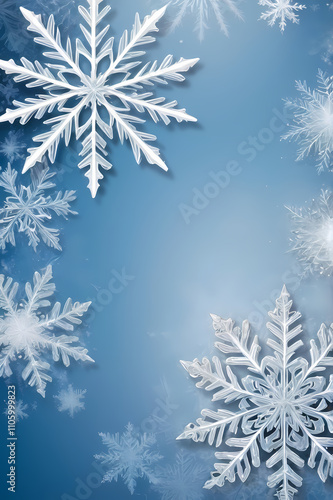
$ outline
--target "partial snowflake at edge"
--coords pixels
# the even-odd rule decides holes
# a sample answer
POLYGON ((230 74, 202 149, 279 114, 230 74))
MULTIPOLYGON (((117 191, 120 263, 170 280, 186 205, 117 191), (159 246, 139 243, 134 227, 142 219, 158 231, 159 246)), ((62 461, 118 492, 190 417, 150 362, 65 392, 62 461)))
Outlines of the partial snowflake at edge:
POLYGON ((258 4, 267 8, 267 10, 262 13, 259 19, 267 21, 268 25, 272 27, 278 21, 281 32, 283 33, 286 27, 287 21, 297 24, 299 23, 299 17, 297 12, 306 9, 305 5, 296 3, 291 0, 259 0, 258 4))

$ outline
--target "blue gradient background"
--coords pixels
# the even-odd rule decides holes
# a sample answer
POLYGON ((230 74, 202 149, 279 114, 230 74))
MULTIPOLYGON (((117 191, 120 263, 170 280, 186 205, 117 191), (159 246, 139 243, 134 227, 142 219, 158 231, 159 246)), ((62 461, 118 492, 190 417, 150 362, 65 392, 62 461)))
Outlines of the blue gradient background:
MULTIPOLYGON (((256 321, 263 342, 267 336, 262 309, 271 309, 273 295, 286 281, 303 316, 305 345, 315 335, 321 322, 332 323, 332 279, 313 277, 298 283, 295 257, 288 252, 289 222, 285 205, 299 206, 319 195, 321 188, 331 186, 331 173, 317 175, 313 159, 295 163, 296 145, 281 141, 278 133, 252 160, 238 152, 239 145, 268 126, 275 109, 283 111, 282 98, 296 96, 295 79, 305 80, 314 87, 318 67, 330 72, 332 68, 321 60, 322 44, 332 25, 333 13, 323 1, 315 11, 309 8, 301 14, 301 25, 288 25, 284 34, 257 20, 262 9, 254 1, 241 4, 245 23, 227 15, 231 37, 224 37, 212 15, 204 42, 200 43, 193 31, 194 17, 188 12, 181 27, 171 33, 167 31, 167 19, 162 22, 157 43, 148 47, 149 59, 162 60, 165 55, 200 57, 200 64, 189 73, 187 82, 157 89, 157 95, 175 99, 199 120, 197 125, 173 124, 168 127, 147 123, 144 130, 157 134, 163 157, 169 166, 168 174, 146 164, 138 166, 128 145, 123 147, 117 140, 109 147, 113 170, 106 174, 99 194, 94 201, 86 187, 87 180, 77 168, 79 146, 72 141, 69 149, 61 147, 54 166, 58 188, 77 189, 77 200, 73 206, 80 214, 67 221, 53 220, 61 230, 62 254, 40 245, 36 255, 23 237, 17 240, 18 246, 1 254, 2 269, 22 284, 31 279, 33 272, 53 263, 57 299, 63 303, 69 296, 78 301, 94 300, 94 311, 80 330, 82 339, 96 361, 95 366, 87 368, 74 362, 66 375, 75 388, 87 389, 86 409, 73 419, 57 410, 53 396, 59 391, 61 366, 56 370, 54 384, 49 384, 45 400, 17 381, 18 398, 29 404, 29 418, 18 423, 17 500, 61 500, 65 493, 76 499, 77 477, 84 482, 93 471, 93 455, 103 450, 98 432, 122 432, 129 421, 143 431, 163 399, 162 387, 166 384, 171 408, 165 420, 169 423, 169 436, 157 434, 157 448, 164 457, 162 464, 171 463, 181 447, 195 455, 207 449, 203 446, 173 440, 188 422, 196 420, 202 407, 213 407, 208 396, 197 390, 180 365, 178 360, 212 355, 214 338, 209 312, 240 321, 249 317, 256 321), (180 211, 180 203, 191 204, 194 188, 202 191, 210 179, 209 172, 224 170, 231 159, 239 162, 241 172, 186 225, 180 211), (123 270, 135 278, 106 304, 99 302, 113 272, 123 270), (35 411, 30 408, 35 401, 38 407, 35 411)), ((117 41, 125 28, 131 28, 136 10, 142 17, 161 4, 152 0, 107 0, 113 7, 110 17, 111 28, 117 41)), ((259 489, 266 498, 273 498, 274 490, 265 489, 266 472, 264 463, 260 471, 254 470, 251 478, 244 487, 239 480, 219 491, 202 491, 202 498, 255 499, 259 489)), ((315 471, 304 468, 305 485, 298 499, 329 498, 332 494, 332 481, 322 485, 315 471)), ((103 484, 86 497, 94 500, 129 499, 131 495, 120 478, 119 483, 103 484)), ((0 410, 0 498, 13 498, 6 492, 5 477, 7 452, 5 446, 6 418, 0 410)), ((2 46, 2 58, 39 57, 40 50, 32 41, 17 55, 2 46)), ((142 478, 132 498, 155 500, 162 497, 142 478)), ((12 128, 24 130, 23 142, 31 146, 31 136, 41 125, 32 119, 25 128, 15 123, 12 128)), ((64 26, 65 33, 76 30, 79 18, 76 8, 71 9, 71 29, 64 26)), ((212 448, 207 453, 207 478, 215 460, 212 448)), ((6 385, 3 381, 0 391, 0 402, 6 400, 6 385)), ((8 135, 7 124, 0 126, 1 140, 8 135)), ((34 2, 22 0, 21 5, 32 8, 34 2)), ((20 171, 22 159, 12 165, 20 171)), ((23 86, 19 86, 22 97, 27 94, 23 86)), ((3 155, 0 159, 3 167, 8 162, 3 155)), ((27 183, 30 177, 27 173, 21 180, 27 183)))

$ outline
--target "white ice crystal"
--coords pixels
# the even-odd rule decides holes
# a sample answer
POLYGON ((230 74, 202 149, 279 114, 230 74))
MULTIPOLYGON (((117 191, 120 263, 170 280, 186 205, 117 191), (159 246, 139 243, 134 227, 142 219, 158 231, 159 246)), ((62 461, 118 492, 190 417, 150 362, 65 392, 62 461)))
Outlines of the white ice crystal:
POLYGON ((310 361, 302 357, 295 357, 295 353, 303 344, 302 340, 293 340, 303 331, 298 321, 301 316, 300 312, 292 312, 292 302, 284 286, 281 295, 276 302, 276 309, 269 313, 271 320, 266 326, 273 336, 266 342, 272 353, 259 360, 260 347, 257 336, 250 340, 250 326, 247 320, 243 322, 242 328, 236 327, 231 319, 226 320, 212 314, 214 330, 218 340, 214 345, 221 353, 229 355, 224 370, 219 357, 213 357, 213 364, 207 358, 181 363, 192 377, 201 379, 196 386, 214 392, 213 401, 217 402, 232 403, 237 410, 227 409, 219 403, 218 410, 203 410, 196 424, 188 424, 178 439, 191 439, 196 442, 205 442, 225 450, 214 453, 218 460, 209 480, 204 487, 223 486, 225 481, 234 482, 237 475, 243 483, 251 473, 251 465, 258 468, 261 462, 260 448, 270 455, 266 462, 268 468, 274 467, 274 471, 268 478, 268 487, 274 488, 280 500, 291 500, 302 483, 300 468, 304 466, 303 453, 308 451, 308 465, 312 468, 317 467, 318 475, 323 482, 333 474, 333 455, 326 449, 333 446, 333 411, 328 410, 333 398, 333 374, 328 382, 322 374, 333 365, 333 357, 329 356, 333 348, 333 330, 322 324, 318 332, 318 341, 310 340, 310 361), (248 375, 239 380, 231 365, 238 365, 240 370, 247 366, 248 375), (228 428, 227 440, 222 439, 228 428))
POLYGON ((36 251, 41 238, 45 244, 58 250, 62 249, 59 243, 59 230, 46 226, 52 218, 52 213, 58 216, 62 216, 66 219, 68 214, 76 214, 78 213, 70 209, 70 203, 76 199, 75 191, 57 192, 53 199, 50 195, 45 195, 46 190, 54 188, 55 184, 49 180, 56 174, 50 173, 48 167, 39 165, 31 171, 31 184, 27 187, 21 184, 18 187, 16 183, 17 173, 9 164, 7 169, 0 173, 0 185, 9 195, 5 200, 3 207, 0 208, 0 248, 5 249, 7 243, 16 246, 15 235, 15 231, 23 233, 27 236, 29 245, 36 251))
POLYGON ((72 418, 74 417, 74 414, 84 409, 85 407, 84 399, 87 391, 85 390, 73 389, 73 385, 69 385, 67 389, 61 389, 59 393, 53 397, 59 401, 58 406, 59 412, 67 411, 72 418))
POLYGON ((178 8, 178 12, 175 16, 171 24, 171 29, 175 29, 181 22, 187 11, 189 10, 194 14, 196 19, 195 26, 195 30, 198 34, 200 40, 202 41, 204 38, 205 31, 208 27, 209 14, 210 10, 215 16, 220 28, 227 37, 228 35, 228 28, 225 19, 225 11, 231 11, 237 18, 242 19, 242 15, 239 9, 237 0, 175 0, 171 3, 178 8))
POLYGON ((204 497, 202 487, 202 483, 207 474, 207 469, 201 462, 197 462, 191 455, 181 450, 176 456, 175 462, 172 464, 168 464, 164 467, 160 466, 156 468, 156 473, 158 480, 157 484, 153 486, 153 489, 161 495, 161 500, 202 500, 204 497))
POLYGON ((150 88, 155 84, 167 84, 169 80, 181 82, 186 78, 182 74, 196 64, 198 59, 186 60, 182 58, 176 63, 169 54, 159 65, 156 61, 142 65, 134 74, 132 70, 142 63, 137 59, 145 54, 142 47, 155 41, 151 33, 158 31, 156 24, 165 13, 166 7, 154 11, 141 22, 137 13, 132 31, 123 33, 118 46, 118 50, 114 52, 114 38, 104 38, 110 26, 104 24, 104 18, 110 10, 108 4, 100 11, 101 0, 88 0, 89 9, 79 5, 79 11, 86 25, 80 25, 85 41, 77 39, 73 50, 70 39, 63 45, 52 14, 45 27, 40 16, 21 7, 21 12, 30 24, 28 29, 38 35, 34 41, 48 49, 43 55, 51 61, 44 66, 38 61, 33 63, 23 57, 21 61, 22 65, 17 65, 13 60, 7 61, 0 60, 0 67, 8 74, 18 74, 13 78, 17 82, 26 82, 27 87, 43 87, 45 93, 33 98, 27 98, 24 102, 14 101, 15 108, 0 116, 0 122, 13 122, 17 117, 24 126, 33 116, 40 120, 47 113, 58 112, 44 122, 50 126, 47 131, 32 139, 41 144, 28 150, 30 154, 25 161, 23 172, 31 168, 48 153, 50 161, 54 163, 60 139, 68 146, 73 130, 82 143, 80 168, 89 168, 85 175, 89 178, 89 188, 94 198, 99 186, 99 180, 103 178, 100 169, 109 170, 112 165, 106 158, 107 140, 112 140, 116 129, 122 144, 126 138, 130 142, 135 159, 139 164, 143 155, 150 164, 155 164, 167 171, 167 166, 161 158, 159 149, 149 144, 157 138, 136 128, 146 121, 137 115, 146 112, 155 123, 161 119, 167 126, 173 117, 178 121, 197 121, 184 110, 177 107, 177 101, 166 102, 164 97, 153 97, 152 92, 140 92, 145 86, 150 88))
POLYGON ((2 143, 0 143, 0 154, 4 155, 10 163, 14 162, 16 160, 21 159, 25 156, 22 154, 24 149, 26 148, 26 144, 21 141, 23 135, 21 131, 10 130, 8 134, 4 139, 2 143))
POLYGON ((74 330, 74 325, 78 325, 82 322, 80 318, 87 310, 90 303, 73 303, 69 297, 62 310, 60 302, 55 302, 52 308, 49 298, 55 293, 55 285, 50 282, 52 278, 52 267, 48 266, 42 274, 35 272, 32 285, 28 282, 25 286, 26 299, 15 303, 15 299, 19 286, 10 278, 0 275, 0 308, 5 312, 0 319, 0 376, 12 376, 12 362, 25 363, 21 376, 45 398, 46 383, 53 381, 49 374, 50 364, 42 359, 42 355, 49 351, 54 362, 62 361, 66 368, 70 365, 70 356, 76 360, 94 362, 87 354, 87 349, 73 344, 79 341, 78 337, 66 333, 74 330), (66 332, 55 335, 58 330, 66 332))
POLYGON ((158 453, 152 450, 157 438, 152 434, 140 434, 135 431, 132 424, 128 423, 125 432, 121 435, 117 433, 113 435, 100 433, 103 444, 108 448, 108 452, 96 455, 94 457, 104 465, 107 471, 103 478, 103 482, 108 482, 117 481, 120 476, 132 495, 135 490, 137 478, 144 478, 154 485, 157 481, 153 468, 154 464, 162 458, 158 453))
MULTIPOLYGON (((28 404, 26 404, 21 400, 16 400, 15 407, 15 422, 19 422, 21 420, 28 418, 29 415, 26 412, 28 408, 28 404)), ((4 412, 4 414, 8 416, 8 408, 6 408, 4 412)))
POLYGON ((295 3, 291 0, 259 0, 259 5, 263 6, 268 9, 260 15, 260 19, 267 20, 269 26, 273 26, 278 21, 281 32, 283 32, 286 26, 288 20, 294 23, 299 23, 299 17, 297 12, 306 8, 306 6, 301 4, 295 3))
POLYGON ((317 165, 318 173, 322 172, 325 168, 332 170, 333 137, 333 82, 332 77, 327 77, 320 69, 318 72, 318 89, 311 90, 305 82, 296 81, 296 89, 300 92, 302 97, 294 100, 286 100, 287 108, 294 112, 294 123, 290 126, 290 130, 281 138, 299 142, 298 156, 296 160, 302 160, 312 152, 318 159, 317 165))
POLYGON ((297 252, 298 257, 304 268, 304 274, 317 272, 329 276, 333 273, 333 194, 328 190, 323 190, 317 200, 313 200, 310 206, 298 209, 287 207, 291 214, 292 224, 292 232, 294 236, 292 239, 292 251, 297 252))

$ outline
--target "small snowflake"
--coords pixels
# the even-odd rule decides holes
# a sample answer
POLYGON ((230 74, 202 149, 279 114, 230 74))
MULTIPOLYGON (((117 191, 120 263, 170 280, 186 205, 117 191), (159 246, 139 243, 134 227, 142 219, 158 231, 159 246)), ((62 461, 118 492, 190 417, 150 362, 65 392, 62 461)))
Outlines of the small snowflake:
POLYGON ((6 279, 4 275, 0 275, 0 308, 4 310, 4 314, 0 319, 0 376, 12 376, 11 362, 22 361, 26 363, 22 373, 23 380, 28 380, 29 385, 36 388, 38 393, 45 397, 46 383, 53 381, 48 372, 50 368, 50 364, 42 359, 43 351, 50 351, 54 362, 61 360, 67 368, 70 363, 70 356, 76 360, 94 362, 87 354, 87 349, 80 346, 70 345, 79 341, 78 337, 63 333, 56 337, 54 331, 59 330, 69 332, 74 330, 74 325, 82 324, 80 318, 88 309, 90 303, 73 303, 69 297, 66 302, 62 311, 60 302, 55 302, 49 313, 44 312, 51 307, 50 297, 55 293, 55 285, 50 282, 52 278, 52 267, 48 266, 43 274, 35 272, 32 287, 29 282, 25 284, 26 299, 16 303, 15 299, 18 289, 18 283, 14 283, 11 277, 6 279))
POLYGON ((297 160, 302 160, 312 152, 318 157, 317 167, 320 174, 325 168, 332 170, 331 166, 333 149, 333 82, 332 77, 328 77, 319 69, 318 76, 318 88, 312 91, 307 86, 306 82, 296 82, 296 89, 301 93, 302 97, 294 100, 286 100, 286 106, 294 112, 294 124, 290 126, 290 130, 282 137, 284 139, 299 141, 299 146, 297 160))
POLYGON ((329 190, 323 191, 318 199, 313 201, 310 207, 298 209, 287 207, 291 214, 292 222, 292 232, 294 236, 292 240, 293 246, 292 250, 296 252, 300 261, 304 267, 304 274, 318 272, 330 276, 333 271, 333 195, 329 190))
POLYGON ((56 395, 53 397, 59 401, 58 408, 59 412, 68 411, 69 415, 73 418, 75 413, 82 411, 85 407, 84 399, 87 391, 85 390, 73 389, 72 385, 69 385, 67 389, 63 389, 56 395))
POLYGON ((261 14, 260 19, 267 20, 269 26, 273 26, 279 19, 279 26, 282 33, 285 29, 287 20, 297 24, 299 23, 299 18, 297 12, 306 8, 306 6, 301 4, 295 3, 291 0, 259 0, 259 5, 267 7, 267 11, 261 14))
MULTIPOLYGON (((21 420, 28 418, 29 415, 26 412, 28 408, 28 405, 22 402, 24 401, 20 400, 16 400, 15 407, 15 421, 16 423, 20 421, 21 420)), ((8 408, 6 408, 3 413, 8 416, 8 408)))
POLYGON ((113 49, 114 37, 102 42, 110 26, 99 28, 100 24, 110 9, 108 5, 100 11, 100 0, 88 0, 89 10, 79 5, 79 11, 87 26, 80 25, 86 43, 77 38, 74 52, 70 40, 63 47, 59 30, 55 26, 53 14, 44 27, 41 17, 21 7, 21 12, 30 24, 28 29, 39 35, 34 41, 50 49, 43 55, 54 62, 43 65, 37 60, 34 64, 25 58, 21 58, 21 67, 12 60, 6 61, 0 60, 0 67, 8 74, 18 74, 13 79, 17 82, 28 81, 27 87, 43 87, 46 93, 33 98, 27 98, 25 102, 13 101, 17 109, 9 110, 0 117, 0 122, 13 122, 17 117, 24 126, 32 116, 40 120, 47 113, 58 111, 57 115, 44 122, 50 126, 49 130, 33 139, 41 145, 28 150, 30 154, 25 161, 23 172, 31 168, 48 153, 50 161, 54 163, 60 139, 68 146, 73 130, 82 143, 80 168, 88 168, 87 174, 92 197, 96 195, 102 175, 100 169, 109 170, 112 165, 106 158, 106 139, 112 140, 116 129, 122 144, 126 138, 130 143, 136 160, 139 164, 143 155, 149 163, 167 170, 167 166, 161 158, 159 149, 148 144, 157 138, 136 128, 145 121, 136 115, 146 112, 155 123, 161 119, 167 126, 173 118, 179 121, 197 121, 183 109, 177 108, 177 101, 166 103, 164 98, 154 98, 152 92, 139 93, 145 87, 151 87, 155 84, 167 84, 169 80, 181 82, 186 78, 182 75, 196 64, 198 59, 173 61, 172 56, 168 55, 159 66, 157 61, 143 65, 134 75, 131 71, 141 63, 137 59, 146 53, 141 47, 156 40, 150 33, 158 31, 156 24, 165 13, 166 7, 155 11, 141 22, 137 13, 131 34, 126 30, 122 36, 116 54, 113 49), (98 71, 105 61, 109 65, 103 73, 98 71), (91 66, 87 74, 83 60, 91 66), (85 117, 84 110, 89 110, 89 116, 85 117))
POLYGON ((105 453, 95 455, 95 458, 101 462, 108 470, 103 478, 103 482, 108 482, 117 481, 120 476, 132 495, 135 490, 137 478, 144 478, 154 485, 157 481, 155 474, 151 467, 162 458, 158 453, 152 450, 156 440, 154 434, 140 434, 134 431, 133 425, 129 423, 126 427, 125 431, 121 436, 117 433, 113 435, 100 433, 103 443, 109 450, 105 453))
POLYGON ((22 32, 22 26, 17 17, 16 12, 17 8, 17 4, 16 0, 1 0, 0 5, 0 41, 4 42, 8 49, 18 52, 22 51, 25 45, 26 39, 25 35, 22 32))
POLYGON ((6 199, 2 208, 0 208, 0 248, 5 250, 6 244, 10 243, 15 246, 15 229, 20 233, 25 233, 28 238, 29 246, 36 250, 41 237, 45 244, 58 250, 62 250, 59 241, 59 230, 54 228, 50 228, 45 225, 52 219, 51 212, 66 219, 68 214, 78 214, 70 209, 70 203, 76 199, 75 195, 75 191, 57 192, 54 199, 49 195, 45 196, 45 190, 52 189, 56 186, 50 180, 56 173, 49 173, 48 167, 39 166, 31 171, 31 184, 27 187, 20 185, 18 188, 16 184, 17 173, 9 164, 8 167, 4 172, 0 173, 0 185, 9 195, 6 199))
POLYGON ((200 41, 204 39, 205 30, 208 28, 209 10, 211 10, 215 16, 220 28, 227 37, 229 34, 227 25, 225 21, 225 15, 224 11, 227 10, 231 11, 237 18, 242 19, 242 15, 238 7, 238 2, 234 0, 173 0, 172 5, 178 6, 178 14, 174 18, 171 24, 171 29, 174 29, 179 26, 185 14, 189 9, 196 17, 195 30, 198 34, 200 41))
POLYGON ((5 99, 1 99, 1 103, 5 105, 8 104, 6 105, 12 104, 13 99, 15 99, 19 94, 19 89, 14 86, 14 82, 7 77, 3 79, 3 83, 0 83, 0 95, 5 99))
POLYGON ((5 137, 4 141, 0 145, 0 154, 4 155, 10 163, 14 162, 15 160, 25 158, 21 151, 26 148, 26 144, 22 143, 22 139, 23 135, 22 131, 18 131, 10 130, 7 137, 5 137))
POLYGON ((258 360, 260 348, 257 335, 250 341, 250 327, 248 321, 244 321, 241 329, 230 319, 226 320, 212 314, 214 330, 218 340, 215 345, 220 352, 228 355, 225 372, 218 357, 213 357, 213 364, 205 357, 201 363, 197 358, 192 362, 181 362, 192 378, 201 378, 196 386, 214 392, 213 401, 223 401, 239 407, 235 412, 221 407, 216 410, 203 410, 196 424, 190 423, 178 439, 190 439, 219 447, 225 444, 227 450, 214 453, 218 461, 210 480, 205 483, 205 489, 224 485, 225 481, 234 482, 236 474, 243 483, 249 477, 252 465, 259 468, 261 461, 259 448, 270 455, 265 465, 269 468, 276 466, 275 470, 268 478, 268 486, 275 489, 280 500, 291 500, 303 482, 298 469, 304 466, 303 452, 309 450, 308 465, 312 468, 317 466, 319 478, 324 482, 329 476, 333 476, 333 457, 326 448, 333 446, 333 438, 329 437, 333 431, 333 411, 329 411, 329 405, 333 400, 333 374, 328 383, 322 374, 333 365, 333 358, 328 356, 333 349, 333 330, 322 324, 318 332, 319 346, 314 339, 310 341, 311 362, 302 357, 295 357, 295 353, 304 343, 300 340, 293 341, 303 330, 298 323, 300 312, 292 312, 292 302, 285 287, 276 302, 276 309, 268 314, 273 322, 267 323, 267 328, 274 335, 266 342, 273 353, 258 360), (249 374, 240 380, 231 368, 232 364, 248 368, 249 374), (224 442, 223 438, 227 428, 235 437, 228 437, 224 442))

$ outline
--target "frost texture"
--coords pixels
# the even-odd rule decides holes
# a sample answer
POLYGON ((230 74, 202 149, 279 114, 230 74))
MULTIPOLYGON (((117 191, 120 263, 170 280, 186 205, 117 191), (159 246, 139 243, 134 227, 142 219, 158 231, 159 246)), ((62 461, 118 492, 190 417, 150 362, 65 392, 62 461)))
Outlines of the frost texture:
POLYGON ((298 323, 300 312, 291 312, 292 304, 285 286, 273 312, 268 312, 271 320, 266 326, 272 335, 266 343, 273 352, 259 361, 260 348, 257 336, 250 340, 250 327, 248 321, 243 322, 242 328, 236 327, 231 319, 226 320, 212 314, 214 330, 218 340, 215 345, 220 352, 228 355, 225 370, 218 357, 213 357, 212 364, 207 358, 181 363, 192 377, 201 379, 196 386, 214 392, 213 401, 223 401, 239 407, 235 412, 222 407, 217 410, 203 410, 196 424, 189 424, 178 439, 191 439, 196 442, 207 441, 210 445, 231 447, 215 453, 219 461, 204 487, 223 486, 225 481, 234 482, 237 475, 243 483, 251 473, 251 466, 259 467, 261 462, 259 448, 270 455, 266 463, 267 468, 274 467, 274 471, 268 478, 268 486, 275 489, 279 500, 291 500, 303 482, 298 470, 304 466, 303 452, 308 450, 308 466, 316 468, 320 478, 324 483, 328 476, 333 476, 333 457, 326 448, 333 446, 333 438, 329 437, 333 431, 333 411, 329 411, 329 405, 333 400, 333 375, 327 383, 324 376, 318 375, 333 365, 333 357, 328 357, 333 348, 333 330, 322 324, 317 335, 319 339, 310 341, 310 363, 304 357, 295 357, 295 353, 304 344, 300 339, 294 340, 303 330, 298 323), (240 380, 232 369, 232 365, 248 368, 249 374, 240 380), (235 436, 223 440, 226 429, 235 436))
POLYGON ((196 462, 191 455, 187 454, 182 450, 176 455, 176 459, 174 464, 168 464, 163 467, 157 467, 156 472, 158 479, 158 483, 152 487, 161 495, 161 500, 201 500, 204 498, 203 491, 201 487, 203 481, 207 474, 207 468, 200 463, 196 462))
POLYGON ((0 142, 0 154, 4 155, 10 163, 14 162, 16 160, 24 158, 23 151, 27 144, 22 143, 21 139, 23 135, 22 131, 18 131, 10 130, 7 136, 1 144, 0 142))
POLYGON ((24 33, 22 33, 22 26, 16 14, 17 6, 16 0, 1 0, 0 5, 0 42, 4 43, 9 49, 18 52, 22 51, 26 42, 26 37, 24 33))
MULTIPOLYGON (((16 423, 20 421, 21 420, 28 418, 29 416, 26 412, 28 408, 28 404, 26 404, 21 400, 16 400, 15 407, 15 421, 16 423)), ((3 413, 8 416, 8 409, 7 407, 3 413)))
POLYGON ((53 397, 59 401, 58 408, 59 412, 68 412, 71 417, 73 418, 75 414, 85 409, 85 405, 84 401, 85 395, 87 391, 85 390, 73 389, 72 385, 69 385, 67 389, 63 389, 56 395, 53 397))
POLYGON ((242 15, 238 7, 238 2, 234 0, 174 0, 171 4, 178 8, 178 13, 174 17, 174 19, 171 25, 171 29, 174 29, 179 26, 188 9, 192 12, 196 19, 195 26, 195 31, 197 32, 198 36, 201 41, 204 39, 205 31, 208 27, 209 14, 210 10, 215 16, 220 28, 227 37, 229 33, 227 25, 225 21, 225 11, 231 11, 237 18, 242 19, 242 15))
POLYGON ((318 173, 322 172, 325 168, 332 171, 333 133, 333 103, 332 92, 333 88, 332 77, 328 77, 319 69, 318 76, 318 89, 312 90, 307 86, 306 82, 296 82, 296 89, 300 92, 302 97, 294 100, 286 100, 286 105, 294 114, 294 124, 290 126, 290 130, 281 138, 299 142, 298 156, 296 160, 302 160, 311 153, 317 156, 318 162, 317 163, 318 173))
POLYGON ((292 232, 294 236, 292 240, 293 245, 292 250, 297 252, 299 260, 304 265, 304 275, 317 272, 329 276, 333 273, 333 196, 331 192, 327 190, 323 190, 318 200, 313 200, 311 206, 298 209, 287 207, 291 214, 292 224, 292 232))
POLYGON ((26 234, 28 240, 28 244, 36 251, 41 238, 46 245, 54 248, 58 250, 62 250, 59 241, 59 230, 54 228, 47 227, 47 223, 52 219, 52 212, 58 216, 63 216, 66 220, 68 214, 78 214, 70 209, 70 203, 76 199, 75 191, 57 192, 54 198, 49 195, 45 195, 45 190, 52 189, 56 186, 50 180, 56 173, 50 173, 48 167, 37 166, 31 173, 31 184, 27 187, 16 184, 17 172, 9 166, 4 172, 0 173, 0 185, 9 195, 6 199, 2 208, 0 208, 0 248, 5 249, 8 243, 16 246, 15 235, 15 231, 26 234))
POLYGON ((12 376, 11 364, 15 362, 23 362, 25 366, 22 372, 22 379, 28 382, 31 387, 36 387, 37 392, 45 397, 46 383, 53 381, 49 374, 50 364, 42 359, 43 351, 50 351, 54 362, 62 361, 66 368, 70 365, 70 356, 76 360, 94 362, 87 354, 87 349, 72 344, 78 342, 79 338, 67 333, 74 330, 74 325, 82 324, 80 317, 88 310, 89 302, 81 304, 68 298, 62 310, 60 302, 55 302, 52 308, 49 298, 55 293, 55 285, 51 283, 52 275, 52 267, 48 266, 43 274, 35 272, 32 285, 28 282, 25 286, 26 299, 16 303, 15 299, 19 286, 10 278, 0 275, 0 308, 5 312, 0 319, 0 376, 12 376), (54 334, 58 330, 62 330, 66 333, 54 334))
POLYGON ((146 121, 137 116, 146 112, 154 122, 162 120, 167 126, 173 117, 177 122, 197 120, 176 106, 178 101, 165 102, 165 98, 153 97, 152 92, 140 92, 146 87, 151 87, 155 84, 167 84, 169 80, 181 82, 186 78, 182 74, 196 64, 198 59, 186 60, 182 58, 176 63, 169 54, 159 65, 156 61, 144 65, 133 74, 132 70, 142 63, 137 59, 145 54, 141 47, 156 41, 151 33, 158 31, 156 24, 165 13, 166 7, 155 11, 141 22, 137 13, 131 34, 126 30, 121 38, 116 52, 113 47, 115 38, 105 38, 109 25, 102 27, 110 7, 106 6, 100 11, 101 0, 88 0, 89 8, 78 6, 85 25, 80 25, 85 41, 77 39, 74 49, 69 38, 64 46, 52 14, 45 27, 40 16, 21 7, 21 12, 30 23, 28 29, 38 35, 34 41, 48 49, 43 55, 51 61, 44 66, 37 60, 34 64, 25 58, 21 58, 22 65, 17 65, 13 60, 7 61, 0 60, 0 67, 8 74, 18 74, 13 78, 17 82, 27 82, 26 87, 43 87, 45 93, 33 98, 27 98, 24 102, 14 101, 15 108, 0 116, 0 122, 19 120, 23 126, 33 117, 41 120, 47 113, 58 112, 44 122, 49 126, 49 130, 33 138, 41 145, 28 150, 30 154, 25 161, 23 172, 31 168, 47 154, 52 164, 55 160, 59 142, 63 137, 66 147, 70 141, 73 129, 77 140, 81 140, 82 144, 80 168, 88 168, 87 174, 92 197, 96 196, 102 174, 100 169, 109 170, 112 165, 106 158, 107 139, 112 140, 116 129, 122 144, 126 138, 130 143, 136 160, 139 164, 143 155, 149 163, 167 170, 167 166, 161 158, 159 149, 149 144, 157 138, 136 128, 146 121), (90 71, 86 71, 88 63, 90 71))
POLYGON ((259 5, 263 6, 268 9, 260 15, 260 19, 267 21, 269 26, 274 26, 276 22, 279 22, 279 26, 282 33, 286 26, 287 21, 298 24, 299 22, 299 17, 297 12, 306 8, 306 6, 301 4, 295 3, 291 0, 259 0, 259 5))
POLYGON ((117 433, 113 435, 100 433, 103 443, 109 450, 105 453, 95 455, 95 458, 103 464, 108 471, 106 473, 103 478, 103 482, 108 482, 117 481, 120 476, 132 495, 135 490, 137 478, 145 478, 151 483, 156 484, 157 480, 153 468, 154 464, 159 461, 162 457, 152 449, 155 444, 157 438, 152 434, 139 434, 134 431, 133 425, 129 423, 126 427, 125 432, 121 435, 117 433))

